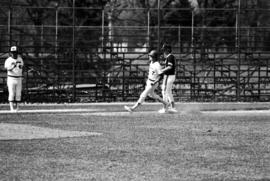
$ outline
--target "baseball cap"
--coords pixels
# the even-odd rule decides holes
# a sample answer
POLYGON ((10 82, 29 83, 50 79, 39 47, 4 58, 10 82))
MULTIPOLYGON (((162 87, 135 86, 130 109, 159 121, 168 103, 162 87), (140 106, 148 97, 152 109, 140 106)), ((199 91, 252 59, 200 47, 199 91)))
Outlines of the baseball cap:
POLYGON ((158 56, 158 52, 156 50, 152 50, 149 54, 149 56, 154 57, 152 58, 157 58, 158 56))
POLYGON ((169 44, 165 43, 165 45, 164 43, 161 49, 163 51, 167 50, 170 51, 171 51, 171 46, 169 44))
POLYGON ((16 52, 17 50, 17 46, 12 46, 10 49, 11 52, 16 52))

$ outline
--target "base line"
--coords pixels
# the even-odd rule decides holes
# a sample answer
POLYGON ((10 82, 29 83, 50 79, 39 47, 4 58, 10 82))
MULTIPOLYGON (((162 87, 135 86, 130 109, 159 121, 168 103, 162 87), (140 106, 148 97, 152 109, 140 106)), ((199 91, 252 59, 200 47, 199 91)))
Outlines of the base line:
POLYGON ((0 114, 14 114, 19 113, 17 114, 24 113, 71 113, 75 112, 73 113, 80 112, 92 112, 103 111, 106 109, 35 109, 31 110, 20 110, 17 112, 12 112, 9 110, 0 110, 0 114))

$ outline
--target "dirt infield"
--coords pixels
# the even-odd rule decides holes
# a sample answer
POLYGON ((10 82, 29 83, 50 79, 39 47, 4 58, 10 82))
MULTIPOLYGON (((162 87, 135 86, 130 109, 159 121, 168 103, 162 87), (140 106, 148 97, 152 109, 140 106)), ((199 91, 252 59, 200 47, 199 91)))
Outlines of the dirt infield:
POLYGON ((102 135, 101 133, 93 132, 73 131, 69 131, 57 129, 45 128, 35 126, 20 124, 16 124, 0 123, 0 140, 20 140, 39 139, 60 138, 83 137, 81 136, 98 136, 102 135))

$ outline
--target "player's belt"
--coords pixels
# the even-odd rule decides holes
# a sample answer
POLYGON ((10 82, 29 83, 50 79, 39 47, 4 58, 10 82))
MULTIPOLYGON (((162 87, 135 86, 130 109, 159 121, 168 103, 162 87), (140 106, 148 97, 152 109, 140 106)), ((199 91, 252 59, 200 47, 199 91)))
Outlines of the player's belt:
POLYGON ((24 76, 18 76, 8 75, 8 77, 17 78, 22 78, 24 76))
POLYGON ((166 76, 175 76, 175 74, 163 74, 166 76))

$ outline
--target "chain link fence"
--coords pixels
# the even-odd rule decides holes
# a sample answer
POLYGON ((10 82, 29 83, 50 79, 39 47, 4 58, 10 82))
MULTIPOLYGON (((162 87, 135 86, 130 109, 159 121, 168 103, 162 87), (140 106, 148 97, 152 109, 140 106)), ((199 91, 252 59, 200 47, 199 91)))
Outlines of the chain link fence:
POLYGON ((18 45, 26 65, 24 73, 23 90, 23 99, 27 102, 101 102, 124 101, 135 101, 143 90, 148 69, 148 52, 152 49, 158 49, 162 43, 167 42, 173 46, 173 52, 177 59, 177 76, 173 92, 177 101, 269 101, 270 88, 269 67, 269 58, 270 26, 258 23, 254 24, 250 23, 253 17, 259 16, 264 17, 270 15, 270 11, 266 10, 246 9, 204 9, 204 13, 196 14, 189 9, 138 9, 115 9, 111 10, 80 7, 46 7, 48 8, 20 6, 4 7, 0 7, 0 53, 1 63, 0 86, 1 102, 7 102, 6 73, 3 67, 4 62, 7 57, 10 45, 18 45), (164 18, 170 19, 165 23, 164 18))

